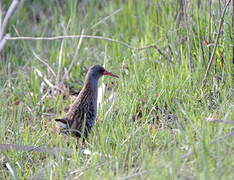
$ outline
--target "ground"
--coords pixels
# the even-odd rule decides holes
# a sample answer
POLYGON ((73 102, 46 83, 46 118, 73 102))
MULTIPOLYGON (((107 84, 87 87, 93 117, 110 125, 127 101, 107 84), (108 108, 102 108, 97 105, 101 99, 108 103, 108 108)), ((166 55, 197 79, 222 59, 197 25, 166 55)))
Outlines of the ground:
MULTIPOLYGON (((38 37, 46 37, 64 35, 78 35, 82 34, 103 37, 99 39, 89 38, 81 39, 77 38, 57 40, 8 40, 4 48, 0 53, 0 144, 11 144, 52 147, 70 149, 74 152, 69 155, 65 153, 50 154, 45 152, 0 151, 0 179, 26 179, 30 178, 41 179, 131 179, 234 179, 234 151, 233 122, 234 118, 233 89, 233 8, 231 2, 226 11, 220 33, 218 31, 223 9, 225 5, 224 1, 184 1, 132 0, 126 1, 90 0, 68 1, 60 0, 42 1, 30 0, 25 2, 11 18, 5 31, 13 37, 23 36, 38 37), (72 101, 79 92, 83 84, 85 75, 89 66, 94 64, 100 64, 110 71, 119 75, 120 79, 114 79, 107 77, 102 78, 99 83, 99 90, 100 102, 97 120, 93 130, 89 136, 85 148, 92 152, 88 155, 81 149, 76 147, 76 140, 72 137, 59 135, 53 119, 63 116, 72 101), (204 76, 216 44, 217 46, 208 76, 204 76), (106 37, 126 43, 126 44, 106 40, 106 37), (219 33, 220 37, 218 43, 215 42, 219 33)), ((1 8, 4 15, 11 1, 3 0, 1 8)))

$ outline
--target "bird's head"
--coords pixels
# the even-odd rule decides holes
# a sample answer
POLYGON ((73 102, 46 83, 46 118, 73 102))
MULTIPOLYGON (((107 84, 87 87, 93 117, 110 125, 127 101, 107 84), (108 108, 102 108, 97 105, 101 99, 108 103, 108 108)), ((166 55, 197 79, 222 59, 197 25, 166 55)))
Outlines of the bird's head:
POLYGON ((100 77, 104 75, 109 76, 115 77, 118 78, 118 76, 110 72, 109 72, 102 67, 103 66, 98 65, 94 65, 90 67, 88 71, 88 76, 95 79, 99 79, 100 77))

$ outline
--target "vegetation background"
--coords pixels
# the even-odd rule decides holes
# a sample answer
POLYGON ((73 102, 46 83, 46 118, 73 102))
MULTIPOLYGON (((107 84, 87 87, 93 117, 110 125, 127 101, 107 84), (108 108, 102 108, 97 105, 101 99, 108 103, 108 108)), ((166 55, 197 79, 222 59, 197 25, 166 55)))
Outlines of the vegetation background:
MULTIPOLYGON (((35 152, 9 151, 0 151, 0 179, 135 179, 234 179, 234 129, 233 76, 234 54, 233 40, 234 26, 234 2, 229 0, 129 0, 27 0, 19 6, 8 22, 5 32, 14 37, 45 37, 83 34, 102 37, 101 39, 87 38, 76 38, 53 40, 26 40, 8 39, 0 55, 0 144, 11 144, 41 146, 73 149, 73 154, 59 153, 54 154, 35 152), (85 147, 91 151, 91 155, 85 155, 81 149, 76 149, 75 138, 60 136, 55 127, 54 118, 61 117, 82 86, 87 68, 94 64, 100 64, 121 77, 117 80, 106 77, 99 82, 102 97, 96 124, 85 147), (129 46, 105 40, 105 36, 128 44, 129 46)), ((0 0, 2 21, 12 1, 9 0, 0 0)))

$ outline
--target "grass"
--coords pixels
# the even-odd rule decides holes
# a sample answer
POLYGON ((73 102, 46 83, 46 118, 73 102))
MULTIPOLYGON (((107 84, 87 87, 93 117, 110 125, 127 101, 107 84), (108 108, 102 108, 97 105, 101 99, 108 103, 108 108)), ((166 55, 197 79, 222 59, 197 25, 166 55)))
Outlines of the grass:
MULTIPOLYGON (((233 37, 231 6, 227 10, 222 33, 209 78, 205 89, 200 89, 213 45, 209 47, 203 44, 205 40, 214 42, 216 35, 218 22, 220 17, 220 6, 217 0, 211 3, 212 12, 209 18, 209 3, 193 0, 185 9, 186 16, 179 15, 180 1, 158 1, 154 0, 118 1, 95 0, 91 1, 25 1, 23 6, 12 18, 7 30, 13 36, 48 36, 78 34, 84 34, 108 37, 125 42, 134 47, 141 47, 156 44, 163 54, 153 48, 138 51, 134 51, 118 44, 94 39, 83 39, 80 49, 76 50, 80 39, 51 41, 8 41, 1 55, 0 68, 0 142, 6 144, 30 145, 67 148, 69 142, 71 148, 76 151, 71 157, 64 154, 56 156, 45 153, 9 151, 1 151, 0 158, 0 179, 7 179, 77 179, 126 179, 130 178, 141 179, 233 179, 234 158, 233 137, 221 138, 233 131, 233 125, 205 121, 210 115, 213 119, 234 120, 233 101, 233 76, 232 51, 233 37), (116 92, 118 97, 112 109, 108 114, 110 104, 103 104, 99 110, 97 121, 93 130, 88 139, 87 147, 90 151, 99 153, 88 156, 83 154, 80 149, 76 150, 75 138, 69 137, 63 137, 56 132, 54 118, 64 115, 64 109, 73 101, 68 97, 64 99, 63 94, 51 94, 49 87, 45 85, 45 90, 41 91, 43 80, 36 72, 36 68, 54 84, 59 83, 78 89, 82 87, 84 76, 88 67, 93 64, 104 64, 107 69, 119 75, 119 80, 104 77, 98 84, 105 84, 112 90, 105 93, 106 100, 112 92, 116 92), (47 67, 34 56, 33 52, 46 61, 56 74, 55 78, 47 67), (74 58, 75 63, 68 77, 62 81, 62 77, 74 58), (216 90, 213 79, 217 76, 221 77, 216 90), (5 167, 7 162, 12 171, 5 167), (181 157, 191 152, 191 156, 181 157), (43 97, 48 90, 48 96, 43 97)), ((2 6, 6 9, 10 1, 4 0, 2 6)))

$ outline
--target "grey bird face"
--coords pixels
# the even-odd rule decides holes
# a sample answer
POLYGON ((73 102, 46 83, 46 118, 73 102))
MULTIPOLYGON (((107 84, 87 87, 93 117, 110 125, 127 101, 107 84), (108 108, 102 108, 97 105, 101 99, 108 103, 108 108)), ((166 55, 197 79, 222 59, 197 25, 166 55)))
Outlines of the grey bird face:
POLYGON ((118 78, 118 76, 114 74, 112 74, 112 73, 105 70, 102 66, 98 65, 94 65, 90 67, 88 73, 88 75, 94 77, 92 78, 98 79, 102 76, 104 75, 109 76, 115 77, 118 78))

